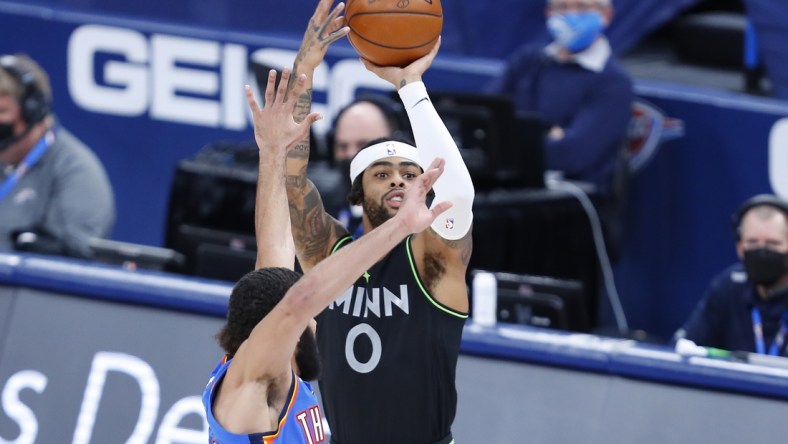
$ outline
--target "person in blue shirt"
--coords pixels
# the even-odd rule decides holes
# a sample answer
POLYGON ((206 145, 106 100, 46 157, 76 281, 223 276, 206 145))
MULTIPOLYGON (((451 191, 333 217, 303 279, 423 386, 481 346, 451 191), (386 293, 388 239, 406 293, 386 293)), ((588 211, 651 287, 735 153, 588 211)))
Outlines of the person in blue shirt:
POLYGON ((631 78, 613 56, 610 45, 603 33, 613 18, 613 8, 610 0, 549 0, 546 7, 547 27, 554 41, 545 47, 542 43, 524 45, 512 54, 502 74, 488 85, 488 92, 513 96, 518 113, 537 113, 550 128, 545 138, 545 169, 561 172, 564 178, 593 184, 601 197, 611 193, 613 176, 628 128, 634 96, 631 78))
POLYGON ((788 202, 772 195, 758 195, 746 201, 734 215, 734 226, 736 237, 736 250, 741 262, 730 266, 712 280, 706 292, 685 324, 674 334, 674 339, 685 338, 699 345, 734 351, 746 351, 766 354, 786 356, 786 335, 788 331, 788 202))
MULTIPOLYGON (((314 317, 335 299, 363 273, 409 235, 428 228, 437 216, 452 206, 446 201, 428 208, 425 204, 427 194, 443 171, 445 160, 437 158, 404 194, 399 212, 376 230, 333 255, 302 277, 293 270, 295 254, 285 188, 285 160, 287 149, 307 135, 311 124, 320 117, 311 112, 298 124, 293 118, 293 112, 306 88, 306 75, 291 80, 290 70, 284 69, 279 87, 275 87, 276 71, 269 72, 263 109, 258 106, 248 86, 246 91, 254 122, 255 139, 260 151, 260 173, 257 192, 255 220, 258 254, 255 270, 242 277, 232 290, 228 305, 227 321, 216 337, 226 353, 212 373, 202 398, 209 426, 210 444, 260 443, 271 444, 293 444, 326 442, 328 435, 317 400, 306 381, 316 379, 319 374, 319 359, 314 337, 314 317)), ((329 42, 347 34, 348 29, 333 19, 342 11, 342 3, 330 11, 332 0, 321 0, 306 32, 315 32, 319 41, 329 42), (314 28, 313 23, 329 24, 314 28)))

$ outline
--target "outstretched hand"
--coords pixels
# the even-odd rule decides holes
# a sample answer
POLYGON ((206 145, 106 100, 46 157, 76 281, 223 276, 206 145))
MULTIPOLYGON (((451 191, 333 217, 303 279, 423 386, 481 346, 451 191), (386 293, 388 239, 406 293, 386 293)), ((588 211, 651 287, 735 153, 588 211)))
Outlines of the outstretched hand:
POLYGON ((349 27, 344 26, 345 18, 340 15, 346 5, 341 1, 331 10, 331 5, 334 0, 320 0, 309 22, 294 64, 298 72, 313 71, 322 61, 329 45, 349 33, 349 27))
POLYGON ((404 67, 390 66, 383 66, 377 65, 362 57, 360 60, 368 70, 384 80, 392 84, 397 90, 403 86, 410 83, 421 81, 423 73, 430 67, 439 50, 442 38, 438 37, 430 52, 404 67))
POLYGON ((288 147, 303 139, 308 134, 311 124, 323 117, 317 113, 310 113, 301 123, 296 123, 293 117, 293 111, 299 97, 305 88, 306 78, 304 74, 300 75, 294 83, 294 87, 288 92, 286 91, 290 78, 291 73, 290 69, 284 68, 278 88, 276 86, 276 70, 270 70, 264 95, 265 100, 264 107, 260 108, 255 99, 250 87, 246 85, 246 93, 247 101, 253 117, 255 139, 262 156, 264 151, 280 151, 284 153, 288 147))
POLYGON ((436 204, 430 209, 425 204, 426 197, 433 185, 444 171, 445 159, 438 157, 432 163, 424 172, 416 178, 410 187, 406 190, 403 198, 403 202, 396 214, 394 217, 400 219, 407 228, 410 233, 417 233, 422 231, 429 227, 436 218, 442 213, 451 208, 452 203, 447 201, 436 204))

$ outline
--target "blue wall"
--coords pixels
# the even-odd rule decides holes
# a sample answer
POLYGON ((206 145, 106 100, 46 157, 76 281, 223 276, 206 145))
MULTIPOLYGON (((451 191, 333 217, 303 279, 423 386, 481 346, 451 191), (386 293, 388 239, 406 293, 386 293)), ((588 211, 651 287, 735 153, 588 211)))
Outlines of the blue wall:
MULTIPOLYGON (((788 114, 788 103, 776 100, 750 97, 737 94, 649 82, 638 82, 638 94, 661 107, 668 115, 684 120, 685 136, 663 145, 651 163, 633 178, 628 210, 625 216, 624 252, 616 268, 616 274, 625 308, 634 326, 666 338, 686 319, 711 278, 736 260, 730 216, 746 198, 759 193, 773 193, 778 185, 769 181, 769 166, 777 161, 769 158, 769 136, 774 125, 788 114)), ((782 165, 783 171, 788 175, 788 165, 782 165)))
MULTIPOLYGON (((278 66, 289 65, 298 46, 305 15, 290 9, 297 2, 277 2, 278 19, 272 20, 264 7, 229 2, 232 17, 184 13, 200 7, 198 2, 178 2, 161 9, 152 2, 141 2, 139 12, 132 15, 126 2, 51 2, 47 5, 67 5, 70 9, 51 9, 0 0, 0 53, 26 52, 38 60, 51 75, 55 97, 54 107, 62 123, 92 147, 107 167, 117 197, 118 217, 113 239, 152 245, 162 245, 170 183, 178 161, 191 156, 206 144, 218 140, 251 141, 241 84, 253 80, 249 72, 252 59, 278 66), (142 79, 143 106, 112 98, 111 93, 129 91, 117 80, 110 79, 114 68, 142 79), (118 38, 90 41, 108 48, 75 43, 74 36, 98 24, 118 38), (182 84, 184 72, 203 76, 197 91, 188 91, 182 84), (216 111, 214 120, 204 121, 208 115, 178 101, 186 98, 216 111), (128 13, 124 16, 88 14, 86 9, 99 6, 107 11, 128 13), (261 22, 236 23, 246 10, 261 22), (178 62, 179 57, 216 57, 210 60, 178 62), (127 60, 132 49, 141 52, 132 63, 127 60), (249 32, 269 26, 277 32, 249 32), (211 26, 184 26, 190 20, 211 26), (174 51, 181 44, 189 50, 174 51), (231 22, 233 29, 221 28, 231 22)), ((785 102, 676 85, 638 82, 638 92, 686 124, 686 137, 665 144, 653 160, 633 180, 630 207, 626 215, 625 248, 615 273, 630 325, 666 338, 686 317, 711 276, 735 259, 728 221, 731 212, 748 196, 777 189, 768 176, 769 168, 785 168, 768 159, 768 137, 773 124, 788 113, 785 102)), ((347 44, 330 48, 326 63, 316 75, 315 107, 327 115, 322 124, 359 89, 384 89, 379 80, 364 70, 347 44)), ((502 59, 461 56, 460 45, 447 45, 425 78, 430 89, 476 91, 502 68, 502 59)), ((475 53, 498 46, 475 40, 475 53)), ((493 20, 478 12, 480 22, 490 26, 493 20)), ((664 3, 675 11, 687 2, 664 3)), ((459 34, 485 33, 466 27, 459 34)), ((447 11, 447 30, 456 26, 447 11)), ((636 2, 644 9, 657 3, 636 2)), ((499 45, 512 43, 514 36, 499 45)))

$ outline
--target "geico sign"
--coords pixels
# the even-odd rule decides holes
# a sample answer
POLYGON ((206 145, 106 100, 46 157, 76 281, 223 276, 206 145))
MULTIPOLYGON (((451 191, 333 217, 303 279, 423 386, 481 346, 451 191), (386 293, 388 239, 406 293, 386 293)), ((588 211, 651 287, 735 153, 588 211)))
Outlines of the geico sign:
MULTIPOLYGON (((136 443, 147 443, 153 434, 160 406, 160 385, 155 373, 148 363, 132 355, 114 352, 98 352, 93 358, 73 435, 72 444, 90 444, 107 377, 110 372, 124 373, 136 381, 142 395, 136 422, 130 435, 126 437, 117 436, 117 442, 136 443)), ((43 393, 48 383, 47 375, 35 370, 23 370, 12 375, 3 388, 1 406, 4 413, 17 425, 19 432, 17 436, 0 436, 0 443, 29 444, 35 443, 38 436, 39 425, 36 413, 20 400, 20 393, 25 390, 32 390, 39 394, 43 393)), ((206 443, 208 438, 208 428, 200 396, 190 396, 179 400, 167 410, 162 419, 153 442, 157 444, 184 443, 206 443), (190 415, 198 415, 202 420, 202 430, 185 429, 179 426, 184 418, 190 415)), ((123 408, 137 408, 127 405, 123 408)))
MULTIPOLYGON (((69 92, 76 105, 90 111, 127 117, 144 115, 147 111, 152 119, 228 129, 245 129, 248 123, 243 86, 252 81, 247 61, 251 59, 264 65, 279 68, 291 65, 296 55, 294 51, 272 48, 257 49, 250 54, 245 45, 154 33, 150 36, 131 29, 89 24, 76 28, 69 38, 67 75, 69 92)), ((390 85, 367 71, 357 59, 346 59, 333 64, 330 69, 324 62, 315 72, 313 90, 317 92, 325 92, 326 103, 315 103, 314 110, 326 114, 321 125, 327 125, 333 112, 352 99, 357 88, 391 89, 390 85)))

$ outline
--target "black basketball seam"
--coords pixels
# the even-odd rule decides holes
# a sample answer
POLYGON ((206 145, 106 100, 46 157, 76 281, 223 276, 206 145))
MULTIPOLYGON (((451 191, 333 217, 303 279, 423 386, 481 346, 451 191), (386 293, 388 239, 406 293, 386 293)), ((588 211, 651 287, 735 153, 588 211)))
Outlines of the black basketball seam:
POLYGON ((442 14, 438 14, 425 12, 411 11, 370 11, 368 12, 360 12, 352 14, 349 22, 351 22, 355 17, 368 15, 387 14, 400 14, 419 15, 423 15, 433 17, 442 18, 442 14))
POLYGON ((378 47, 387 49, 396 50, 409 50, 423 47, 437 40, 438 37, 436 37, 431 40, 419 45, 406 47, 395 47, 382 44, 372 41, 355 32, 353 33, 359 37, 359 38, 378 47))
POLYGON ((429 44, 435 41, 437 37, 419 45, 404 47, 394 47, 378 43, 365 37, 357 32, 352 25, 353 19, 359 16, 382 14, 398 14, 421 15, 440 18, 443 16, 439 15, 419 12, 382 11, 380 12, 369 12, 357 13, 353 15, 348 23, 348 25, 353 33, 361 39, 367 42, 383 48, 395 50, 407 50, 419 48, 429 44))

